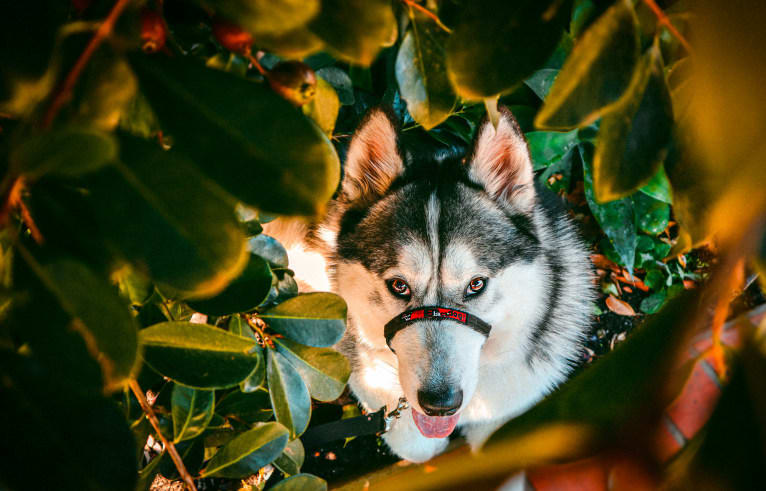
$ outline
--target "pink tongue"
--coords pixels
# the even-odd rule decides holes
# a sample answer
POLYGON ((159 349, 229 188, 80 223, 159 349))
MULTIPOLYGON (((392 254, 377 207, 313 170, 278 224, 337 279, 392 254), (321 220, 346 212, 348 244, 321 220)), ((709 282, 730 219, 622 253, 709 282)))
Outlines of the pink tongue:
POLYGON ((412 412, 414 421, 419 430, 425 437, 432 438, 443 438, 449 436, 453 431, 461 415, 457 414, 450 416, 426 416, 413 409, 412 412))

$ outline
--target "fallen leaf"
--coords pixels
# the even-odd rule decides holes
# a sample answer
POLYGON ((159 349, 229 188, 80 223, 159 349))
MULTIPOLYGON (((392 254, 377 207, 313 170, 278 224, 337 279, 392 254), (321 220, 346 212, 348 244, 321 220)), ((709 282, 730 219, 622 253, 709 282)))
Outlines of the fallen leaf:
POLYGON ((619 315, 626 316, 635 316, 636 314, 633 308, 626 302, 618 299, 612 295, 609 295, 606 300, 606 305, 609 310, 619 315))
POLYGON ((697 285, 696 284, 693 280, 691 280, 685 279, 687 280, 683 280, 683 285, 685 289, 692 289, 696 288, 697 285))
POLYGON ((620 267, 615 263, 602 254, 597 254, 593 253, 595 254, 591 254, 591 260, 595 267, 602 269, 607 269, 616 272, 620 272, 620 267))

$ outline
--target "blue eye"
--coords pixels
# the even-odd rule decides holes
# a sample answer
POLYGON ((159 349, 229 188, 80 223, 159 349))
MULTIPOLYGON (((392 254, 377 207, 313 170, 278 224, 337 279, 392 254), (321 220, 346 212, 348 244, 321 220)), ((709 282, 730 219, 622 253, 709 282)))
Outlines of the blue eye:
POLYGON ((402 298, 409 298, 411 295, 411 291, 409 285, 403 280, 399 278, 395 278, 388 281, 387 284, 389 291, 395 296, 402 298))
POLYGON ((481 292, 485 289, 487 282, 487 278, 477 277, 471 280, 465 290, 465 295, 468 296, 475 295, 481 292))

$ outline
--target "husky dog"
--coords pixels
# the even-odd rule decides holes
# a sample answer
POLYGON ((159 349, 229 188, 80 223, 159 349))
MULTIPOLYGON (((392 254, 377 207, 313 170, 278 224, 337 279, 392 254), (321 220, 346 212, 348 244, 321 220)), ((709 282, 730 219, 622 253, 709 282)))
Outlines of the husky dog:
MULTIPOLYGON (((405 396, 410 406, 383 437, 388 446, 402 458, 420 463, 443 451, 453 430, 458 426, 474 448, 482 444, 500 425, 529 408, 565 380, 581 356, 582 344, 589 327, 593 293, 589 256, 555 195, 536 187, 527 143, 510 111, 502 107, 497 128, 486 121, 479 126, 472 151, 465 159, 417 160, 400 146, 396 125, 385 111, 374 108, 365 118, 350 142, 340 191, 323 220, 302 230, 300 225, 285 234, 285 226, 275 234, 291 249, 291 263, 300 279, 303 265, 327 270, 331 288, 348 303, 348 329, 337 347, 351 361, 350 389, 368 411, 396 407, 399 398, 405 396), (387 340, 383 327, 398 314, 422 306, 439 306, 473 315, 492 327, 488 336, 449 317, 412 322, 387 340), (292 244, 289 235, 304 235, 303 244, 292 244)), ((310 285, 322 289, 329 285, 304 277, 310 285)))

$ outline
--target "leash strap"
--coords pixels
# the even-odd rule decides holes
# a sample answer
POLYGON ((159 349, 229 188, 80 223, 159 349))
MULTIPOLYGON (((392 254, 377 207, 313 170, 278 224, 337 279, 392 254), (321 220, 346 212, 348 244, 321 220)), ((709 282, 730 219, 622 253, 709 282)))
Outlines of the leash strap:
POLYGON ((447 319, 455 321, 478 332, 486 337, 488 337, 491 330, 491 326, 479 318, 469 313, 455 309, 448 308, 437 306, 428 306, 414 309, 399 314, 388 322, 384 328, 384 333, 387 344, 392 351, 391 342, 394 336, 400 331, 414 322, 422 320, 435 320, 447 319))
POLYGON ((313 449, 320 448, 325 444, 351 437, 378 434, 386 430, 385 411, 385 407, 378 411, 367 415, 354 417, 320 425, 307 429, 300 438, 305 448, 309 448, 313 449))
POLYGON ((397 405, 392 411, 387 413, 387 407, 385 406, 376 412, 365 415, 324 424, 312 427, 305 431, 300 438, 304 447, 313 449, 320 448, 325 444, 350 437, 369 435, 379 435, 388 431, 393 420, 400 418, 403 411, 409 408, 408 403, 404 397, 400 397, 397 405))

